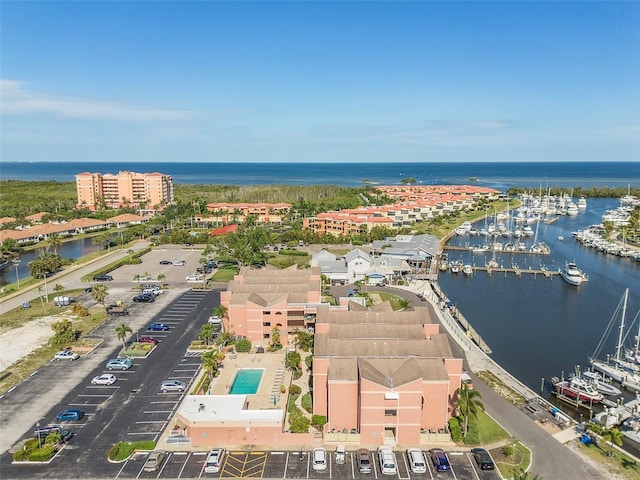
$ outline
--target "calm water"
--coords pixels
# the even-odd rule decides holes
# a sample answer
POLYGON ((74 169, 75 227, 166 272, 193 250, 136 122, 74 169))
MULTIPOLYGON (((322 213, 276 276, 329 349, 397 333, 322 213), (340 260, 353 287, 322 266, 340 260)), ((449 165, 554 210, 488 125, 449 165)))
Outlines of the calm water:
MULTIPOLYGON (((520 279, 511 273, 488 275, 484 272, 478 272, 469 278, 461 274, 440 273, 439 279, 440 286, 492 348, 494 359, 531 388, 539 390, 542 379, 573 371, 575 365, 587 366, 588 357, 592 355, 627 287, 630 290, 626 321, 630 323, 640 308, 640 263, 628 259, 604 254, 583 246, 573 239, 571 232, 588 225, 600 223, 603 211, 617 206, 617 199, 588 199, 588 210, 574 217, 562 216, 557 222, 548 225, 540 223, 537 238, 551 247, 551 255, 510 254, 505 252, 496 254, 496 260, 507 268, 514 260, 522 269, 539 267, 541 263, 554 270, 562 267, 565 261, 575 261, 579 267, 589 275, 589 281, 578 287, 570 286, 558 276, 548 279, 543 276, 523 275, 520 279)), ((448 255, 482 266, 491 258, 490 254, 452 251, 448 255)), ((452 239, 451 245, 482 244, 483 236, 457 236, 452 239)), ((613 352, 617 339, 615 331, 602 352, 613 352)))
MULTIPOLYGON (((69 258, 76 259, 94 252, 103 247, 100 245, 94 245, 91 238, 82 238, 84 239, 73 240, 63 243, 57 247, 57 252, 64 258, 69 258)), ((19 279, 23 279, 29 275, 28 263, 41 255, 45 250, 43 247, 35 250, 24 253, 20 256, 21 263, 18 268, 19 279)), ((16 270, 11 263, 0 271, 0 287, 5 285, 16 282, 16 270)))
POLYGON ((43 162, 35 163, 3 162, 0 171, 0 179, 75 181, 76 174, 86 171, 106 173, 116 173, 122 170, 141 172, 158 171, 172 176, 175 183, 198 184, 248 185, 254 184, 267 185, 273 184, 363 186, 365 179, 373 184, 398 184, 404 179, 412 177, 422 184, 452 184, 469 183, 471 178, 475 178, 474 184, 505 190, 512 186, 535 187, 577 187, 605 186, 614 187, 640 186, 640 162, 556 162, 534 163, 483 163, 479 162, 449 163, 252 163, 197 163, 181 162, 159 163, 103 163, 43 162))

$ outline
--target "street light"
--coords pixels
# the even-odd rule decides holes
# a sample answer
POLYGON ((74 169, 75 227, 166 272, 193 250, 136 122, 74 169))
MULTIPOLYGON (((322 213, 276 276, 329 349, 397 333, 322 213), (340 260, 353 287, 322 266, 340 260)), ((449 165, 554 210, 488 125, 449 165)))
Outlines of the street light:
POLYGON ((18 268, 21 262, 21 260, 19 259, 11 259, 12 263, 15 268, 16 272, 17 286, 18 290, 20 287, 20 282, 18 268))

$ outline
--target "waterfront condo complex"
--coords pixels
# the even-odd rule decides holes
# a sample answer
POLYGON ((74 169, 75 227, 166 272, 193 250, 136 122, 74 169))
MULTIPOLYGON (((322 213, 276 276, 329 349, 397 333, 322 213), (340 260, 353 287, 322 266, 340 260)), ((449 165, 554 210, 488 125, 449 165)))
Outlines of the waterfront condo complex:
POLYGON ((162 210, 165 206, 174 203, 173 182, 171 176, 156 172, 150 173, 140 173, 125 171, 121 171, 117 174, 108 174, 84 172, 76 175, 77 201, 77 208, 86 208, 92 211, 110 208, 134 207, 143 210, 162 210))

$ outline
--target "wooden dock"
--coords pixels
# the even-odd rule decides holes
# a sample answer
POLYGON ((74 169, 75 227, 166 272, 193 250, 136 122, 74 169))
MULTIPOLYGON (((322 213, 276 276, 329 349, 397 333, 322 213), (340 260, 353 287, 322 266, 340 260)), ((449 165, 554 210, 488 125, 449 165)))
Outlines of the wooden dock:
POLYGON ((551 271, 542 265, 538 270, 531 267, 524 269, 513 263, 511 267, 499 267, 495 268, 487 266, 472 266, 474 273, 477 271, 485 272, 490 275, 494 273, 512 273, 519 277, 523 274, 543 275, 546 278, 551 278, 554 276, 559 275, 559 271, 551 271))

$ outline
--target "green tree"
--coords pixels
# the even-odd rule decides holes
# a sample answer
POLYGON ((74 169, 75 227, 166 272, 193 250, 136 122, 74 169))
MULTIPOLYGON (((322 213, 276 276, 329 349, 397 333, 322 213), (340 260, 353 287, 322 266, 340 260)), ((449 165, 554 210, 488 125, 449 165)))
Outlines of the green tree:
POLYGON ((57 247, 61 245, 62 243, 62 239, 59 234, 55 233, 51 233, 53 234, 48 235, 46 240, 45 243, 45 249, 48 251, 51 247, 56 255, 57 253, 57 247))
POLYGON ((213 324, 207 322, 203 325, 202 326, 199 332, 198 337, 200 340, 204 341, 207 346, 208 346, 211 339, 214 333, 214 328, 213 324))
POLYGON ((280 331, 277 325, 274 325, 271 331, 271 337, 270 348, 273 352, 274 351, 281 349, 282 347, 280 335, 280 331))
POLYGON ((55 333, 51 339, 51 344, 55 346, 65 346, 70 344, 74 342, 77 338, 78 334, 77 330, 75 330, 71 321, 67 319, 56 322, 54 322, 51 327, 55 333))
POLYGON ((76 302, 77 303, 73 303, 72 310, 73 314, 80 317, 85 317, 89 315, 89 313, 87 309, 82 303, 76 302))
POLYGON ((285 359, 285 367, 290 370, 296 373, 300 371, 301 356, 298 352, 287 352, 285 359))
POLYGON ((223 317, 227 317, 228 310, 224 305, 220 305, 215 308, 214 309, 212 313, 213 315, 223 317))
POLYGON ((116 327, 115 330, 117 337, 121 342, 122 340, 123 348, 123 352, 126 348, 126 340, 127 336, 133 332, 133 331, 129 326, 124 323, 122 323, 116 327))
POLYGON ((296 345, 304 351, 307 352, 313 348, 314 338, 313 334, 309 331, 303 330, 296 328, 292 332, 295 337, 296 345))
POLYGON ((53 289, 56 293, 58 296, 62 294, 63 293, 65 289, 63 285, 59 284, 55 284, 54 288, 53 289))
POLYGON ((484 410, 484 406, 480 400, 481 396, 480 392, 475 389, 469 389, 468 385, 465 385, 457 390, 457 399, 455 404, 458 410, 464 417, 464 434, 466 437, 468 430, 468 420, 470 416, 477 418, 477 414, 479 410, 484 410))
POLYGON ((235 336, 236 335, 232 332, 225 331, 220 334, 215 340, 215 344, 220 346, 223 347, 230 343, 230 342, 234 340, 235 336))
POLYGON ((613 457, 614 444, 618 446, 622 446, 623 436, 622 432, 616 428, 611 428, 604 431, 602 435, 602 438, 610 443, 610 448, 609 457, 613 457))
POLYGON ((210 383, 217 373, 219 368, 220 356, 220 351, 213 349, 215 350, 209 350, 203 353, 201 359, 202 363, 202 367, 205 372, 209 377, 210 383))
POLYGON ((108 296, 108 290, 106 285, 100 283, 93 286, 92 291, 92 298, 103 305, 105 301, 108 296))
POLYGON ((60 443, 62 439, 60 433, 54 431, 54 432, 49 433, 46 437, 44 441, 45 445, 56 445, 60 443))
POLYGON ((158 274, 157 276, 157 280, 161 283, 165 280, 166 276, 165 274, 158 274))

